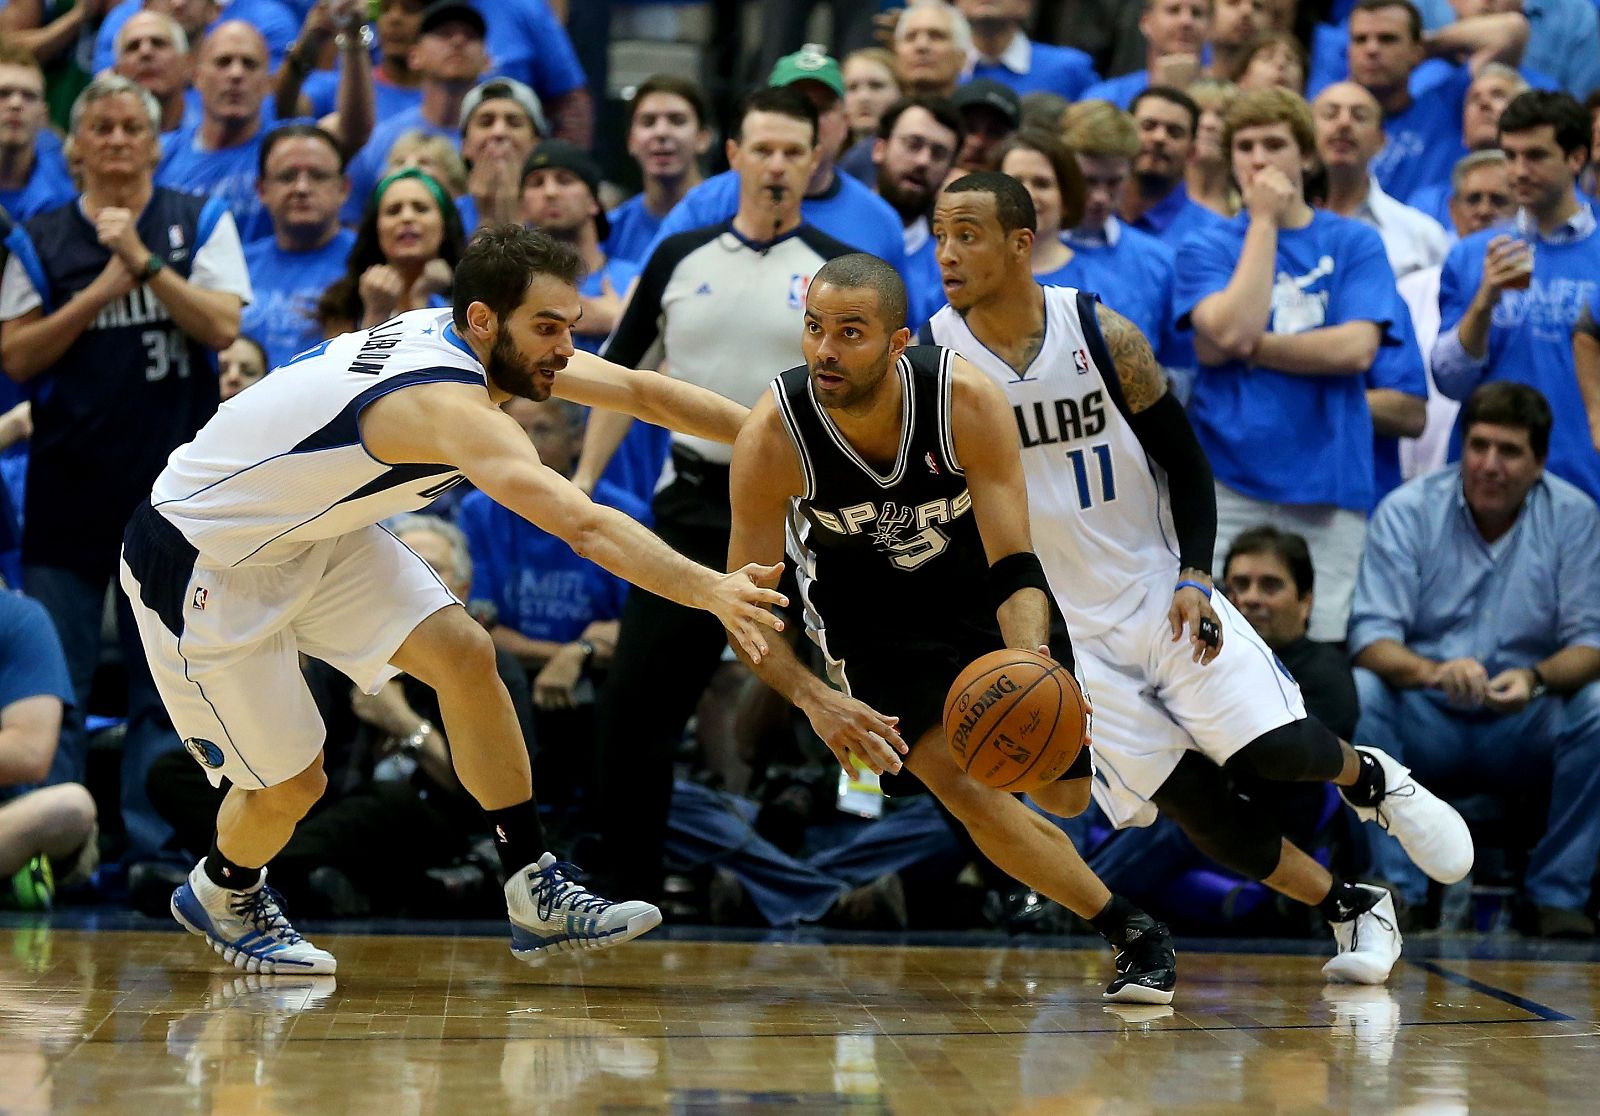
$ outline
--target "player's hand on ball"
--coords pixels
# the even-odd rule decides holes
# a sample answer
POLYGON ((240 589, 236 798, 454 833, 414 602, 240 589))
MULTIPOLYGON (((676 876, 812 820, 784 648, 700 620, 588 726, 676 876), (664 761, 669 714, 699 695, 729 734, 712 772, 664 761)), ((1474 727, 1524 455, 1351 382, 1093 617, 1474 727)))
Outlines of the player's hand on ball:
POLYGON ((784 631, 784 620, 770 609, 788 605, 788 599, 774 588, 783 567, 782 562, 769 566, 751 563, 718 579, 706 606, 722 623, 738 646, 756 664, 766 656, 769 649, 762 628, 784 631))
POLYGON ((902 767, 901 756, 910 750, 898 733, 898 718, 880 714, 861 701, 829 688, 818 698, 802 707, 814 730, 833 753, 843 769, 853 774, 849 761, 850 754, 876 774, 897 773, 902 767))
POLYGON ((1185 629, 1189 632, 1193 662, 1208 666, 1220 653, 1223 641, 1221 624, 1207 596, 1196 588, 1186 586, 1178 589, 1174 594, 1168 617, 1173 642, 1178 642, 1183 636, 1185 629))

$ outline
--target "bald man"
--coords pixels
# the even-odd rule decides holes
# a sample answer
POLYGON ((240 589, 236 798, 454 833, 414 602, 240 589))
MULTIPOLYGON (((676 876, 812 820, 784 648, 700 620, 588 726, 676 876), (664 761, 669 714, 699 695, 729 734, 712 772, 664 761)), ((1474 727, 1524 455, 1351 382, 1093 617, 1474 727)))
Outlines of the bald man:
POLYGON ((140 85, 155 97, 161 109, 160 131, 164 136, 177 130, 185 122, 189 88, 193 62, 187 33, 171 16, 151 10, 142 10, 129 18, 116 35, 116 59, 114 71, 140 85))

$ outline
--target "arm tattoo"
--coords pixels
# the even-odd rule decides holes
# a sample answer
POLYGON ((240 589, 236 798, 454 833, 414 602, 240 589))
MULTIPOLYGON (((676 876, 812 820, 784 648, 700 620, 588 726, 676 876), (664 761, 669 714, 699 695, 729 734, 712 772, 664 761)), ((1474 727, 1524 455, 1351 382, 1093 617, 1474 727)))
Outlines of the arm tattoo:
POLYGON ((1124 317, 1102 304, 1097 304, 1096 311, 1101 331, 1111 355, 1130 413, 1141 413, 1159 400, 1167 391, 1167 378, 1161 365, 1156 361, 1149 343, 1140 330, 1124 317))

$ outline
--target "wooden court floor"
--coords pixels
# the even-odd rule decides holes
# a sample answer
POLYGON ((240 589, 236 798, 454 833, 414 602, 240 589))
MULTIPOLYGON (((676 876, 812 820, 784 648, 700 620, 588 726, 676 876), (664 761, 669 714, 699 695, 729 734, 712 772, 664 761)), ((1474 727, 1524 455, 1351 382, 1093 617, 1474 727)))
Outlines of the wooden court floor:
POLYGON ((1174 1007, 1108 1009, 1099 998, 1109 960, 1077 939, 1064 948, 937 948, 906 945, 644 939, 602 956, 522 967, 498 938, 318 935, 341 959, 337 978, 251 977, 223 967, 195 940, 177 931, 71 930, 12 924, 0 928, 0 1113, 193 1114, 626 1114, 797 1113, 991 1114, 1322 1113, 1600 1112, 1600 963, 1453 959, 1403 961, 1385 990, 1324 986, 1317 957, 1183 951, 1174 1007))

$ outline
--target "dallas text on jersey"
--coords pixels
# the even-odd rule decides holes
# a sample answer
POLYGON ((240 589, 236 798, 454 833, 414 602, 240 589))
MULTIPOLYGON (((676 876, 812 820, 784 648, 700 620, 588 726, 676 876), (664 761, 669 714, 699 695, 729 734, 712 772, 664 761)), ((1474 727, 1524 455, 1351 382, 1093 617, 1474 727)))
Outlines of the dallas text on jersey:
POLYGON ((1044 401, 1035 401, 1028 405, 1017 404, 1013 407, 1023 448, 1069 442, 1099 434, 1107 426, 1103 392, 1097 388, 1077 400, 1070 398, 1057 399, 1049 408, 1044 401))

